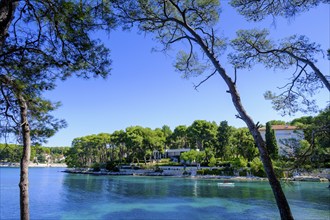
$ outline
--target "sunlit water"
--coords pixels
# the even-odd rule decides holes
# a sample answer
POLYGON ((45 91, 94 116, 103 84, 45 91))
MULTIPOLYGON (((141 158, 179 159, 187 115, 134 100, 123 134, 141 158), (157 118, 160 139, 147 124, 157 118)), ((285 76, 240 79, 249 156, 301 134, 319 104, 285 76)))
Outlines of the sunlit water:
MULTIPOLYGON (((272 192, 267 182, 235 182, 233 186, 226 187, 218 184, 224 181, 218 180, 190 179, 167 177, 105 176, 79 175, 60 172, 64 168, 30 168, 30 209, 31 219, 124 219, 227 219, 280 219, 272 192)), ((295 219, 330 219, 330 191, 327 187, 329 183, 314 183, 296 182, 291 184, 284 184, 283 186, 291 207, 295 219)), ((0 219, 19 219, 19 190, 18 186, 19 176, 19 168, 0 168, 0 184, 1 188, 0 201, 0 219)))

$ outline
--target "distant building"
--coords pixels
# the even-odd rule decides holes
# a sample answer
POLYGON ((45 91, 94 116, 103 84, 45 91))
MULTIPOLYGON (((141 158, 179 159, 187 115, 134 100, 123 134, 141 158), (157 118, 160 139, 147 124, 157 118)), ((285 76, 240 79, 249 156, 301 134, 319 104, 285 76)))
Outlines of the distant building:
POLYGON ((180 157, 181 153, 186 152, 192 150, 189 148, 181 148, 179 149, 169 149, 165 150, 165 153, 163 154, 156 150, 153 151, 153 158, 156 160, 158 160, 162 158, 169 158, 173 161, 175 162, 179 162, 180 161, 180 157))
MULTIPOLYGON (((296 143, 303 139, 304 139, 304 135, 303 130, 299 129, 295 126, 283 125, 272 125, 272 129, 274 130, 277 143, 277 144, 279 148, 279 155, 283 156, 289 154, 294 154, 295 149, 293 149, 297 146, 293 146, 293 143, 296 143), (288 143, 289 140, 291 144, 292 142, 292 146, 287 146, 290 144, 286 144, 284 143, 288 143)), ((263 127, 259 129, 263 139, 265 140, 266 127, 263 127)))

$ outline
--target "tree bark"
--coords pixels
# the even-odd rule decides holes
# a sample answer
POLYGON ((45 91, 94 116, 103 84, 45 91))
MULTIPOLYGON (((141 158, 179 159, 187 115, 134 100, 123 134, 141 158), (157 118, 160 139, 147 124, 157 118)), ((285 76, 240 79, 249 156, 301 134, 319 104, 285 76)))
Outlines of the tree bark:
POLYGON ((6 39, 8 34, 8 30, 12 20, 13 20, 15 11, 17 7, 18 3, 18 0, 1 0, 0 3, 0 47, 2 51, 2 46, 4 43, 6 39))
POLYGON ((28 122, 28 109, 27 104, 24 98, 21 94, 17 94, 18 96, 18 100, 20 108, 21 125, 21 129, 23 140, 23 153, 20 164, 20 180, 19 184, 20 192, 20 208, 21 220, 28 220, 30 219, 29 210, 29 191, 28 168, 31 154, 30 143, 30 128, 28 122))
POLYGON ((16 97, 20 110, 20 122, 14 121, 18 124, 20 123, 20 128, 22 133, 23 147, 22 157, 20 163, 20 180, 19 184, 20 192, 20 210, 21 220, 29 220, 30 216, 29 215, 29 193, 28 189, 29 185, 28 176, 28 168, 30 159, 31 151, 31 144, 30 129, 28 121, 28 107, 27 103, 20 90, 18 85, 7 75, 0 75, 0 81, 5 85, 12 87, 12 90, 16 97))
POLYGON ((281 185, 276 176, 273 168, 272 163, 266 148, 264 140, 262 138, 257 125, 253 121, 251 117, 247 114, 241 102, 241 98, 237 89, 235 83, 227 74, 224 68, 222 67, 217 59, 207 46, 199 35, 189 26, 185 23, 178 20, 174 20, 181 25, 192 34, 195 39, 197 43, 205 53, 210 60, 217 71, 227 85, 229 89, 227 92, 231 94, 232 101, 238 113, 237 117, 241 119, 245 122, 251 133, 258 148, 263 165, 275 198, 280 214, 282 220, 289 220, 293 219, 290 207, 283 191, 281 185))
POLYGON ((243 106, 242 107, 240 96, 236 88, 236 85, 226 73, 224 69, 219 64, 217 68, 221 77, 225 80, 232 98, 232 101, 235 107, 239 114, 238 117, 244 121, 248 127, 251 133, 258 148, 262 162, 270 184, 280 213, 281 219, 294 219, 291 212, 290 207, 283 191, 281 185, 276 176, 273 168, 272 163, 266 148, 264 140, 262 138, 257 126, 253 121, 251 117, 247 114, 243 106))

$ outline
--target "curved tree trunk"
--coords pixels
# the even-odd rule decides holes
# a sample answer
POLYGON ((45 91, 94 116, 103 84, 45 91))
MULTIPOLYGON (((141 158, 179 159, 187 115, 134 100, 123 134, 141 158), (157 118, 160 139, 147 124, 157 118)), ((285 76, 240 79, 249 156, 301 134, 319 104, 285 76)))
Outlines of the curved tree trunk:
POLYGON ((23 140, 23 153, 20 164, 20 181, 19 185, 20 191, 20 208, 21 220, 29 220, 29 194, 28 187, 29 189, 28 173, 28 169, 31 151, 30 146, 30 130, 27 117, 28 111, 27 103, 26 102, 22 95, 18 94, 18 100, 20 107, 21 124, 21 128, 23 140))
MULTIPOLYGON (((258 148, 262 162, 270 184, 280 213, 281 219, 294 219, 291 212, 290 207, 283 191, 281 185, 276 176, 273 168, 272 163, 266 148, 264 140, 262 138, 257 126, 246 112, 241 103, 239 94, 237 92, 235 84, 232 81, 229 86, 232 99, 236 109, 239 113, 239 117, 245 122, 253 136, 255 142, 258 148)), ((224 74, 225 74, 224 70, 221 68, 224 74)))
POLYGON ((262 162, 270 184, 280 213, 281 219, 286 220, 293 219, 290 207, 283 191, 281 185, 276 176, 273 168, 272 163, 266 148, 264 140, 262 138, 257 125, 253 121, 251 117, 247 114, 241 102, 240 96, 234 81, 228 76, 224 68, 223 69, 218 60, 203 41, 201 37, 191 28, 183 22, 176 20, 176 22, 186 28, 193 36, 196 40, 196 42, 201 48, 205 53, 210 60, 217 71, 225 82, 229 89, 227 92, 231 94, 232 101, 238 113, 237 117, 241 119, 245 122, 251 133, 258 148, 262 162))

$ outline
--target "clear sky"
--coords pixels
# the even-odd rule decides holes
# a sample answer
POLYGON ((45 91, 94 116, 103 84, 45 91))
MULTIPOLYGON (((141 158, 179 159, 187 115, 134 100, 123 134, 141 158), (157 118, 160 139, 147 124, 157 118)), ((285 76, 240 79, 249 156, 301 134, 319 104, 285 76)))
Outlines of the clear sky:
MULTIPOLYGON (((237 127, 245 127, 244 122, 235 117, 236 112, 222 79, 217 75, 212 78, 201 86, 197 92, 192 85, 199 83, 203 78, 182 79, 179 73, 175 71, 173 65, 176 54, 170 51, 166 54, 158 52, 152 52, 152 48, 160 45, 153 41, 151 36, 140 35, 135 31, 123 32, 119 29, 112 32, 109 36, 99 35, 112 52, 113 68, 110 76, 106 80, 100 79, 87 80, 72 78, 64 82, 59 82, 56 89, 46 94, 49 99, 62 102, 62 107, 53 114, 57 117, 68 121, 68 127, 60 131, 45 144, 45 146, 70 146, 74 138, 103 132, 110 133, 130 126, 139 125, 144 127, 157 128, 167 124, 172 130, 179 125, 191 125, 194 120, 205 120, 219 122, 225 120, 231 125, 237 127)), ((271 18, 259 23, 249 23, 233 9, 224 3, 219 24, 219 34, 230 39, 234 37, 236 30, 254 28, 269 28, 274 39, 280 39, 295 34, 305 34, 313 41, 319 43, 324 50, 330 48, 330 10, 329 5, 322 5, 296 17, 289 20, 277 18, 275 24, 271 18)), ((238 88, 241 94, 242 101, 248 113, 255 121, 264 124, 270 120, 281 120, 288 121, 303 115, 297 114, 293 117, 283 117, 272 109, 271 103, 263 99, 263 95, 266 90, 278 91, 276 87, 283 86, 293 71, 274 71, 258 66, 251 70, 238 72, 238 88)), ((330 99, 328 91, 324 90, 316 96, 320 107, 324 108, 330 99)), ((329 74, 330 66, 326 56, 318 58, 318 66, 324 73, 329 74)), ((233 71, 226 61, 226 56, 222 56, 221 62, 228 72, 233 71)))

